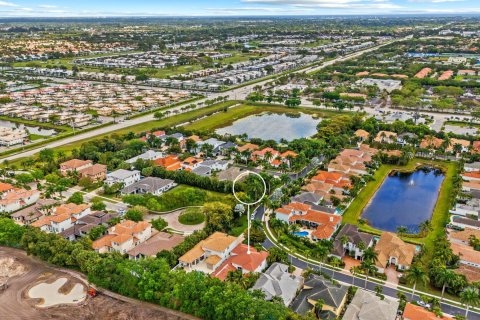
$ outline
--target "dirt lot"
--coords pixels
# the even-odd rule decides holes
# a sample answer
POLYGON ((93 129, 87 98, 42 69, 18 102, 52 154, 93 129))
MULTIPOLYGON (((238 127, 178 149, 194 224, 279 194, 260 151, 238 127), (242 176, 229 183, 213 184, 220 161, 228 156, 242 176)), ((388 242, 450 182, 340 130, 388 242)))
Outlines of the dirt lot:
POLYGON ((80 276, 80 274, 67 270, 58 270, 35 258, 26 255, 23 251, 4 247, 0 247, 0 262, 7 261, 7 258, 13 258, 15 263, 8 259, 8 265, 13 265, 12 270, 16 270, 15 275, 8 280, 8 288, 4 291, 0 291, 0 319, 5 320, 21 319, 26 320, 60 319, 79 320, 85 319, 126 320, 134 320, 150 319, 167 320, 196 319, 196 318, 177 312, 146 303, 124 297, 104 291, 95 298, 88 297, 86 301, 77 306, 59 306, 39 309, 34 306, 38 303, 38 299, 29 299, 26 293, 35 284, 43 281, 50 282, 61 277, 68 279, 68 285, 71 286, 77 283, 88 285, 80 276))

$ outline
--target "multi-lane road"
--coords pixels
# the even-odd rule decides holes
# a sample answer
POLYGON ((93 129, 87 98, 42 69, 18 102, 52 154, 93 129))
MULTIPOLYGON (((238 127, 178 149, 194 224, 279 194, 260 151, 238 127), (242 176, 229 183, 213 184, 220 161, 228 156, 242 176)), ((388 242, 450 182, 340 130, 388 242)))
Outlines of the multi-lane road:
MULTIPOLYGON (((45 144, 40 147, 30 149, 26 151, 19 150, 18 152, 4 157, 0 157, 1 160, 8 160, 10 161, 31 156, 46 148, 54 148, 82 140, 91 138, 143 123, 154 120, 153 114, 148 114, 143 116, 127 120, 108 126, 96 129, 45 144)), ((209 93, 207 97, 196 101, 196 103, 221 96, 227 96, 229 100, 243 100, 258 86, 262 86, 274 80, 274 78, 270 78, 241 87, 233 88, 228 91, 216 93, 209 93)), ((322 69, 335 63, 355 58, 365 53, 373 51, 397 41, 405 39, 401 38, 349 54, 336 58, 314 66, 308 66, 292 72, 297 73, 311 73, 322 69)), ((180 105, 169 109, 171 111, 183 112, 180 108, 184 105, 180 105)), ((171 114, 176 114, 173 112, 171 114)), ((281 75, 276 76, 280 77, 281 75)))

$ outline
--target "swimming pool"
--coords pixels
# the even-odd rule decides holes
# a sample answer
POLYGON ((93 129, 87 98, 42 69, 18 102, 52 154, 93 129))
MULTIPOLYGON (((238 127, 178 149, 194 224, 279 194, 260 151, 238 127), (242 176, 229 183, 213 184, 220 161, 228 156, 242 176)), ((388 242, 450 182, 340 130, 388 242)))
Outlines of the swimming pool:
POLYGON ((301 237, 306 237, 310 234, 306 231, 299 231, 297 232, 293 232, 294 235, 301 237))

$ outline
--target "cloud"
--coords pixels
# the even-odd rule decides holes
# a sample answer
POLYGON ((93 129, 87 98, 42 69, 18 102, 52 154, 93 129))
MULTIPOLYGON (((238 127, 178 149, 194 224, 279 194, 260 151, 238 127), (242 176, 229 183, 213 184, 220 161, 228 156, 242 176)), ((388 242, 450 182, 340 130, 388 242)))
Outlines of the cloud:
POLYGON ((39 8, 50 9, 54 9, 59 7, 55 5, 49 5, 45 4, 43 5, 38 5, 39 8))
POLYGON ((300 8, 319 9, 350 9, 355 11, 362 10, 382 10, 401 9, 405 7, 393 3, 388 0, 242 0, 243 3, 251 3, 276 6, 300 8))
POLYGON ((0 1, 0 7, 17 7, 18 5, 14 3, 4 1, 0 1))

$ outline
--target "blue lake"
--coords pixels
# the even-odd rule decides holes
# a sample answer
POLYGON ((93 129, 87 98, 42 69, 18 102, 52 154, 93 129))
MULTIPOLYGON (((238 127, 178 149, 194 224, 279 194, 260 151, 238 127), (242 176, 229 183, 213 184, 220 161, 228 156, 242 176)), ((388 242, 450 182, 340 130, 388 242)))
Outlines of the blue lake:
POLYGON ((223 135, 227 134, 234 135, 248 134, 248 138, 259 138, 265 140, 271 140, 280 141, 282 138, 288 141, 300 138, 310 137, 317 133, 316 125, 322 120, 320 119, 316 119, 309 115, 301 113, 299 117, 292 117, 285 114, 263 113, 262 114, 249 116, 238 120, 234 122, 229 126, 215 130, 217 134, 223 135))
POLYGON ((403 226, 407 228, 409 232, 414 233, 418 232, 418 225, 431 218, 438 196, 439 191, 445 175, 439 170, 431 168, 421 168, 414 172, 410 173, 406 173, 394 172, 387 177, 363 211, 362 218, 367 220, 369 225, 381 230, 395 232, 399 226, 403 226))

